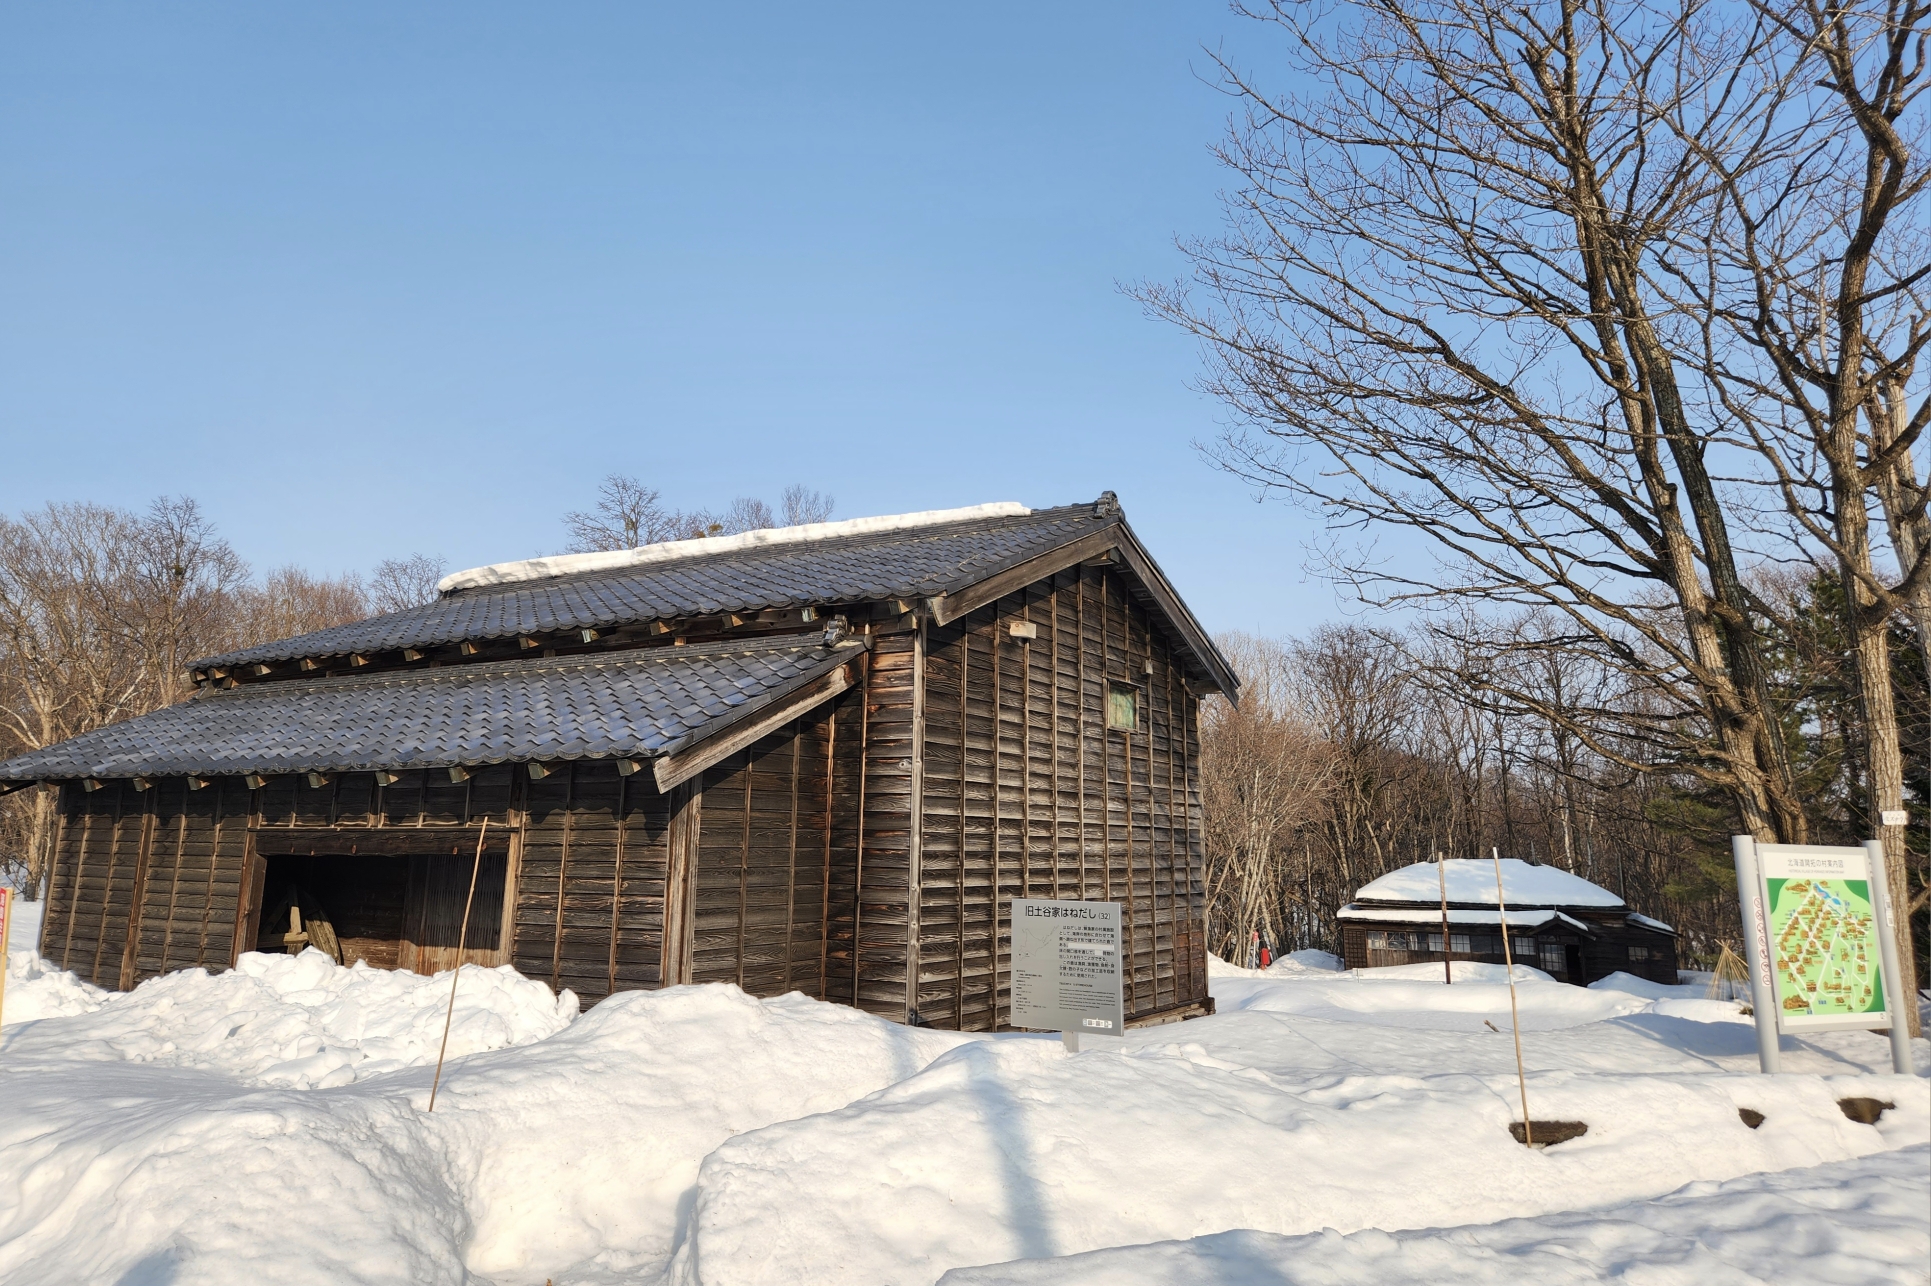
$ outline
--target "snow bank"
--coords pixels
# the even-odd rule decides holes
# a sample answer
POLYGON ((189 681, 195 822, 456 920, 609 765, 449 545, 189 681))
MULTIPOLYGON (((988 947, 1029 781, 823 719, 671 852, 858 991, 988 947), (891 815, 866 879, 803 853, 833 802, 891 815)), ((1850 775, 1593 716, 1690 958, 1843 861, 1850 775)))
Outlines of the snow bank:
POLYGON ((1208 974, 1209 978, 1228 977, 1281 977, 1305 974, 1319 974, 1346 971, 1345 963, 1340 957, 1322 950, 1306 949, 1292 952, 1275 960, 1264 969, 1249 969, 1235 965, 1211 953, 1208 957, 1208 974))
POLYGON ((9 952, 6 963, 7 971, 4 997, 0 999, 0 1027, 51 1017, 62 1017, 86 1013, 98 1008, 110 994, 83 981, 71 972, 54 969, 31 950, 9 952))
MULTIPOLYGON (((1367 1247, 1382 1233, 1537 1216, 1552 1227, 1570 1210, 1656 1198, 1686 1183, 1841 1161, 1931 1142, 1931 1098, 1924 1081, 1883 1075, 1889 1047, 1871 1033, 1833 1032, 1787 1042, 1784 1077, 1755 1076, 1754 1032, 1729 1004, 1530 981, 1518 985, 1534 1115, 1588 1120, 1588 1136, 1533 1154, 1507 1137, 1516 1099, 1506 984, 1336 972, 1293 958, 1259 974, 1214 975, 1218 1016, 1131 1033, 1115 1045, 1069 1057, 1053 1036, 979 1037, 909 1028, 795 995, 762 1001, 723 985, 617 995, 574 1022, 575 1001, 505 970, 464 970, 452 1054, 433 1116, 425 1111, 449 979, 341 968, 315 955, 249 957, 231 974, 182 973, 112 997, 42 970, 22 985, 70 994, 87 1011, 11 1023, 0 1034, 0 1282, 337 1286, 683 1283, 932 1282, 950 1269, 1247 1230, 1277 1238, 1321 1233, 1367 1247), (1849 1093, 1897 1102, 1876 1127, 1847 1122, 1834 1102, 1849 1093), (1760 1131, 1743 1127, 1739 1106, 1767 1115, 1760 1131)), ((1191 1243, 1143 1251, 1184 1258, 1212 1248, 1191 1243)))
MULTIPOLYGON (((0 1051, 10 1061, 100 1059, 218 1070, 247 1083, 302 1088, 331 1087, 436 1060, 451 992, 451 978, 371 969, 360 962, 346 969, 312 948, 295 957, 247 952, 235 969, 214 976, 198 968, 154 978, 125 994, 105 993, 27 957, 22 1018, 74 1015, 56 1027, 22 1027, 9 1033, 0 1051)), ((450 1056, 527 1044, 559 1032, 575 1018, 579 1002, 568 990, 560 996, 509 968, 467 967, 463 970, 449 1035, 450 1056)), ((8 1020, 15 1014, 10 960, 8 1020)))
POLYGON ((1862 1156, 1886 1148, 1886 1132, 1913 1143, 1931 1134, 1922 1083, 1896 1078, 1767 1078, 1746 1075, 1675 1077, 1537 1072, 1527 1086, 1536 1115, 1591 1123, 1589 1135, 1546 1151, 1528 1151, 1508 1136, 1517 1091, 1512 1075, 1280 1077, 1176 1044, 1066 1055, 1056 1040, 1024 1039, 968 1044, 902 1083, 844 1109, 732 1138, 706 1158, 676 1281, 741 1285, 849 1280, 925 1285, 955 1265, 1061 1255, 1153 1238, 1187 1238, 1238 1227, 1280 1233, 1442 1226, 1523 1216, 1653 1196, 1691 1182, 1862 1156), (1845 1120, 1835 1098, 1875 1090, 1901 1104, 1884 1131, 1845 1120), (1319 1182, 1246 1182, 1247 1173, 1301 1169, 1319 1182), (1741 1106, 1770 1118, 1754 1132, 1738 1119, 1741 1106))
POLYGON ((1931 1149, 1916 1147, 1853 1161, 1687 1187, 1664 1198, 1611 1209, 1450 1229, 1395 1233, 1325 1231, 1296 1238, 1239 1230, 1187 1241, 1104 1250, 1062 1259, 957 1269, 941 1278, 942 1286, 1327 1286, 1372 1282, 1379 1286, 1484 1286, 1501 1281, 1580 1286, 1602 1282, 1794 1282, 1921 1286, 1931 1245, 1931 1149))
MULTIPOLYGON (((790 997, 760 1002, 724 985, 619 995, 545 1040, 451 1060, 432 1116, 426 1113, 435 1046, 418 1065, 381 1072, 365 1057, 353 1082, 295 1090, 306 1078, 253 1071, 291 1008, 326 1015, 320 1030, 332 1040, 359 1029, 364 1043, 413 1040, 419 989, 448 993, 449 980, 320 967, 305 958, 247 957, 248 975, 181 974, 115 999, 94 1014, 24 1026, 0 1051, 8 1097, 0 1122, 0 1172, 20 1179, 0 1186, 0 1281, 28 1283, 82 1281, 250 1286, 264 1280, 320 1286, 472 1282, 477 1272, 507 1283, 659 1271, 669 1262, 702 1158, 730 1137, 863 1098, 972 1038, 893 1025, 851 1009, 790 997), (168 1031, 207 1049, 130 1060, 168 1031), (224 1021, 238 1024, 224 1055, 215 1036, 224 1021)), ((458 1015, 504 1017, 490 1005, 541 984, 469 968, 458 1015)))
POLYGON ((602 1271, 660 1270, 670 1258, 702 1159, 721 1144, 777 1122, 837 1109, 913 1074, 970 1037, 889 1023, 850 1008, 791 995, 761 1002, 730 986, 709 985, 619 995, 601 1003, 567 1032, 531 1049, 479 1056, 446 1077, 436 1119, 457 1143, 476 1229, 468 1260, 474 1271, 506 1281, 540 1281, 568 1265, 588 1265, 602 1271))

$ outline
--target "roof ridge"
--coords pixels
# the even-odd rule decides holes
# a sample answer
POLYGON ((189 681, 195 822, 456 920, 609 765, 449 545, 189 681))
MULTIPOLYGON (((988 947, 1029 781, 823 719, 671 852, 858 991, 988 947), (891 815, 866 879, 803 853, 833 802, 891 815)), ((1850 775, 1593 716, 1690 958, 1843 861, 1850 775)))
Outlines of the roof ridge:
POLYGON ((707 555, 952 524, 990 518, 1029 516, 1034 511, 1018 502, 995 502, 975 506, 760 529, 733 535, 657 542, 625 550, 555 555, 487 565, 451 573, 438 583, 438 590, 445 595, 464 590, 684 560, 707 555))

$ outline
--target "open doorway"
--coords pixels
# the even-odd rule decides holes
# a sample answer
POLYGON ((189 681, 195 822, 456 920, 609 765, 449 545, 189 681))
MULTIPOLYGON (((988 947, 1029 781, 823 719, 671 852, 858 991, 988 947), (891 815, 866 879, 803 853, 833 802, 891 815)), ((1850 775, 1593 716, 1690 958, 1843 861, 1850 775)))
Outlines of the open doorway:
MULTIPOLYGON (((255 950, 274 953, 314 946, 346 965, 360 959, 372 967, 430 974, 456 966, 474 855, 312 855, 266 856, 255 950)), ((501 849, 483 854, 461 962, 491 966, 504 963, 503 918, 507 890, 508 854, 501 849)))

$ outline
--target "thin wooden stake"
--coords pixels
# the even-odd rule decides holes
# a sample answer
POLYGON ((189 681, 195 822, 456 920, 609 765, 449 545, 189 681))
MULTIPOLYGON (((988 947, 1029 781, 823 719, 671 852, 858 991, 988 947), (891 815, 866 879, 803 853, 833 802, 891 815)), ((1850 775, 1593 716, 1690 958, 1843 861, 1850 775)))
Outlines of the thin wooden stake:
POLYGON ((4 1008, 4 995, 8 956, 8 945, 17 891, 4 885, 0 885, 0 1013, 4 1008))
POLYGON ((1512 1031, 1518 1074, 1518 1084, 1523 1114, 1524 1146, 1534 1146, 1526 1094, 1526 1084, 1519 1030, 1519 1015, 1513 971, 1511 941, 1506 922, 1505 896, 1498 847, 1492 847, 1498 894, 1498 918, 1502 934, 1511 1005, 1512 1031))
POLYGON ((453 1011, 466 945, 467 928, 480 871, 480 860, 483 853, 488 821, 485 816, 479 830, 479 838, 472 871, 472 876, 459 933, 458 957, 452 973, 452 986, 432 1089, 427 1111, 433 1113, 453 1017, 453 1011))
POLYGON ((1448 901, 1446 896, 1445 873, 1445 862, 1442 855, 1438 850, 1436 857, 1440 887, 1443 947, 1444 959, 1445 985, 1452 985, 1452 970, 1450 948, 1451 942, 1449 928, 1448 901))

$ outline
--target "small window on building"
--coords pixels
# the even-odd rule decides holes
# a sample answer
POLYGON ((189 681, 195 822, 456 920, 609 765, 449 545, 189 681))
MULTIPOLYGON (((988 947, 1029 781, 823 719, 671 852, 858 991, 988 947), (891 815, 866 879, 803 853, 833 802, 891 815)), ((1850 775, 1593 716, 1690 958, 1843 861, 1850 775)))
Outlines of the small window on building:
POLYGON ((1562 944, 1545 942, 1541 946, 1539 954, 1540 967, 1545 972, 1552 974, 1565 974, 1567 967, 1565 953, 1562 944))
POLYGON ((1427 950, 1433 952, 1440 953, 1443 949, 1443 940, 1441 934, 1429 934, 1427 937, 1427 950))
POLYGON ((1130 685, 1116 682, 1109 685, 1106 710, 1107 725, 1109 729, 1132 731, 1138 728, 1137 707, 1137 690, 1130 685))
POLYGON ((1516 958, 1533 957, 1536 952, 1536 939, 1529 936, 1515 936, 1513 942, 1512 953, 1516 958))
POLYGON ((1453 953, 1465 955, 1472 953, 1471 935, 1463 934, 1451 934, 1449 938, 1450 948, 1453 953))
POLYGON ((1628 958, 1633 962, 1647 961, 1650 957, 1650 949, 1646 946, 1639 946, 1633 945, 1628 948, 1628 958))

